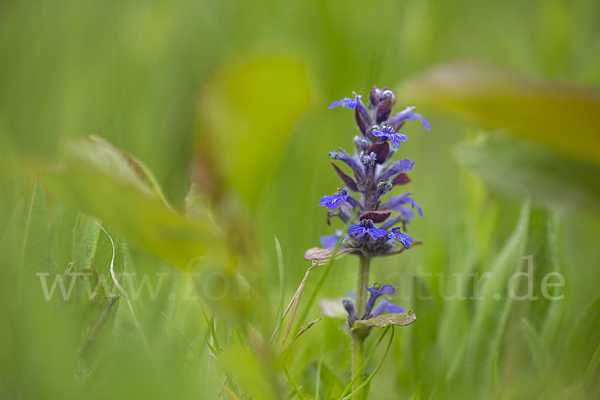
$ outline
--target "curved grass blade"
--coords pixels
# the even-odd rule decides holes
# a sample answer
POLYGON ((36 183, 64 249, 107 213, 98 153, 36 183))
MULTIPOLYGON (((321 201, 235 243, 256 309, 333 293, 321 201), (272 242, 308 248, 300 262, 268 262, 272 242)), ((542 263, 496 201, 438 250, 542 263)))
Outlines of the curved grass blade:
MULTIPOLYGON (((345 397, 339 399, 345 400, 349 399, 361 390, 366 386, 367 386, 377 373, 383 364, 389 351, 394 335, 394 330, 393 325, 391 328, 392 332, 385 352, 380 362, 374 371, 365 379, 361 385, 360 385, 349 394, 345 397)), ((358 379, 358 377, 362 372, 370 360, 376 349, 375 347, 373 351, 370 356, 365 362, 359 372, 359 374, 354 377, 351 383, 347 389, 351 388, 353 383, 358 379)), ((378 341, 377 345, 380 343, 378 341)))

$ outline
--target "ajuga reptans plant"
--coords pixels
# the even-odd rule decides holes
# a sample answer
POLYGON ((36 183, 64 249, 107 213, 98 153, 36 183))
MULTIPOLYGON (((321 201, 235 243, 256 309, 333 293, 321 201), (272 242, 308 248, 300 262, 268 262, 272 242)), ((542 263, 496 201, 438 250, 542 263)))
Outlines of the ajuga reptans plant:
MULTIPOLYGON (((373 258, 395 255, 421 242, 407 234, 407 225, 418 215, 423 217, 422 209, 411 196, 411 192, 393 195, 389 194, 398 186, 403 186, 411 182, 407 173, 413 169, 415 163, 407 158, 395 157, 403 143, 409 138, 399 131, 407 121, 419 120, 426 131, 431 129, 429 122, 413 111, 415 107, 408 107, 392 116, 392 110, 396 101, 396 94, 387 88, 379 89, 374 86, 369 95, 368 108, 364 105, 359 94, 354 93, 352 98, 346 97, 331 104, 328 108, 343 107, 353 110, 359 133, 354 139, 355 155, 349 155, 344 149, 340 148, 329 153, 330 157, 347 165, 353 173, 347 174, 332 160, 332 165, 344 184, 334 194, 323 196, 319 205, 327 208, 327 222, 338 216, 348 227, 346 231, 337 230, 334 234, 320 237, 322 248, 309 249, 305 254, 305 258, 317 262, 344 254, 353 254, 359 257, 358 283, 355 295, 343 300, 343 306, 348 315, 348 327, 353 339, 353 375, 356 379, 354 388, 359 388, 363 380, 361 370, 364 358, 364 342, 373 327, 387 327, 391 325, 408 325, 416 320, 414 312, 404 313, 403 307, 391 303, 389 299, 379 297, 396 294, 393 285, 369 285, 370 262, 373 258)), ((357 390, 355 398, 362 399, 362 390, 357 390)))

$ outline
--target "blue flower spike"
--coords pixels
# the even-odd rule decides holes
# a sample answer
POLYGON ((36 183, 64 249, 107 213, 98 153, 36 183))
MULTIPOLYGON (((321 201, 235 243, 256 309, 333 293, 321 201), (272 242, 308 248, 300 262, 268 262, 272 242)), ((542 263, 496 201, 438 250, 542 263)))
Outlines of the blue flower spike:
POLYGON ((387 231, 375 227, 373 221, 369 219, 363 219, 359 225, 351 225, 348 230, 348 234, 352 235, 356 235, 357 239, 367 234, 374 240, 385 236, 387 231))
POLYGON ((399 227, 395 227, 389 232, 388 233, 388 238, 393 239, 397 239, 399 243, 400 243, 407 249, 409 249, 411 244, 413 243, 413 238, 410 236, 401 232, 401 228, 399 227))
MULTIPOLYGON (((351 109, 358 131, 352 134, 352 149, 338 147, 328 153, 332 160, 332 164, 341 182, 339 191, 320 197, 319 206, 327 207, 326 224, 337 223, 337 217, 347 226, 334 233, 320 237, 321 249, 331 249, 343 240, 345 254, 369 258, 394 256, 402 249, 411 247, 413 240, 403 229, 417 216, 423 216, 422 208, 410 197, 410 192, 394 192, 412 181, 408 176, 416 163, 400 153, 406 148, 408 137, 399 131, 406 122, 418 120, 426 130, 431 130, 431 125, 422 115, 415 113, 415 106, 393 111, 397 103, 396 93, 386 87, 378 88, 374 85, 367 97, 363 97, 355 92, 330 104, 329 108, 343 107, 351 109), (404 247, 399 246, 392 238, 398 240, 404 247)), ((327 252, 316 252, 313 247, 305 252, 305 259, 322 262, 332 255, 327 252)))

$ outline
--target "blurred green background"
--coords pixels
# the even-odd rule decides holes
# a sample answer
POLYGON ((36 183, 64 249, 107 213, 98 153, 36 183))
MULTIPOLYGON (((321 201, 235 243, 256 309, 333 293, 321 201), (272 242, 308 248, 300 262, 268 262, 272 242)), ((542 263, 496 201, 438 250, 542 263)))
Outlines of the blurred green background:
MULTIPOLYGON (((224 386, 241 398, 283 398, 295 392, 281 370, 283 364, 307 397, 336 398, 348 381, 350 339, 333 319, 319 322, 282 359, 263 349, 252 328, 268 339, 274 325, 282 292, 273 235, 280 241, 283 257, 286 305, 311 264, 301 258, 305 250, 318 245, 318 237, 343 225, 327 226, 318 200, 339 186, 326 153, 340 146, 350 150, 356 130, 352 115, 344 109, 327 110, 328 104, 355 91, 366 96, 372 85, 399 89, 397 110, 412 105, 433 124, 431 133, 414 123, 403 130, 410 138, 398 154, 416 162, 409 189, 426 214, 410 224, 410 234, 425 243, 398 257, 374 261, 372 282, 407 283, 397 302, 415 311, 419 319, 413 326, 398 329, 383 368, 370 385, 371 399, 485 398, 597 398, 596 362, 600 343, 598 293, 600 249, 594 242, 600 233, 599 111, 600 57, 600 2, 592 0, 486 1, 195 1, 7 1, 0 3, 0 221, 2 282, 0 286, 0 398, 231 398, 224 386), (85 301, 68 306, 39 300, 39 280, 24 278, 28 265, 44 265, 57 245, 61 225, 70 222, 66 260, 105 265, 110 258, 109 241, 96 231, 96 258, 86 250, 84 231, 93 229, 88 213, 102 220, 118 242, 124 270, 141 274, 167 273, 163 289, 154 301, 146 293, 133 305, 146 339, 142 339, 125 304, 120 304, 112 322, 84 362, 76 355, 87 326, 103 308, 85 301), (519 270, 520 255, 533 254, 537 272, 559 271, 565 276, 564 299, 556 302, 443 301, 440 280, 434 275, 411 275, 417 271, 432 274, 519 270), (214 253, 200 270, 239 271, 257 292, 248 305, 209 305, 206 315, 219 321, 213 333, 197 301, 180 300, 185 285, 178 270, 197 249, 187 244, 222 240, 235 259, 214 253), (75 150, 77 163, 64 154, 69 138, 98 136, 144 163, 162 189, 147 205, 131 190, 132 181, 91 150, 75 150), (201 212, 194 228, 168 216, 158 200, 161 196, 182 215, 192 181, 201 212), (206 341, 216 336, 232 350, 212 362, 206 341), (50 209, 45 216, 40 193, 34 196, 35 181, 41 182, 50 209), (32 236, 34 222, 47 231, 38 246, 32 236), (443 67, 437 75, 424 72, 441 64, 457 61, 477 62, 443 67), (169 237, 155 233, 155 220, 172 228, 169 237), (432 292, 433 301, 416 300, 416 289, 432 292), (67 162, 74 174, 56 178, 67 162)), ((334 264, 319 297, 343 297, 355 284, 356 260, 348 256, 334 264)), ((307 282, 305 293, 313 292, 322 271, 315 270, 307 282)), ((304 324, 319 317, 318 306, 313 304, 304 324)))

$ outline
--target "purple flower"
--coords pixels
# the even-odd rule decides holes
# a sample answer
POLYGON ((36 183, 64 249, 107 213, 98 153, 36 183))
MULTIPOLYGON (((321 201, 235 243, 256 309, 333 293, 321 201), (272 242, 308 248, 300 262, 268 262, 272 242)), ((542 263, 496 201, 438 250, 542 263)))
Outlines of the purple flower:
POLYGON ((363 316, 359 317, 356 313, 354 302, 348 298, 344 299, 342 303, 349 315, 348 321, 351 328, 356 320, 374 318, 386 312, 392 314, 403 313, 404 311, 403 307, 393 304, 386 298, 380 300, 376 308, 375 303, 377 302, 378 298, 384 295, 395 295, 395 288, 391 285, 386 285, 380 286, 376 284, 372 287, 365 287, 370 292, 370 296, 367 302, 365 313, 363 316))
POLYGON ((383 180, 385 181, 397 174, 410 171, 414 167, 415 162, 411 161, 408 159, 404 159, 400 161, 395 161, 393 165, 383 172, 379 178, 379 180, 383 180))
POLYGON ((356 313, 354 304, 352 300, 347 298, 342 301, 342 303, 349 315, 349 325, 352 327, 355 321, 359 319, 356 313))
MULTIPOLYGON (((423 214, 421 207, 413 200, 415 199, 410 198, 411 192, 406 192, 401 195, 394 197, 387 202, 383 207, 386 209, 395 209, 402 213, 406 213, 407 208, 399 207, 404 204, 410 204, 414 210, 415 207, 422 218, 423 214)), ((414 218, 414 215, 410 218, 414 218)))
POLYGON ((395 125, 401 122, 406 120, 411 121, 417 119, 421 121, 423 127, 427 130, 432 129, 430 123, 426 120, 419 114, 411 112, 416 108, 414 107, 407 107, 406 109, 396 114, 389 122, 390 124, 395 125))
POLYGON ((416 217, 412 209, 407 208, 402 206, 399 206, 394 209, 398 211, 402 218, 401 219, 407 223, 411 223, 409 222, 416 217))
POLYGON ((376 239, 387 235, 385 230, 374 227, 373 221, 369 219, 363 219, 359 225, 351 225, 348 230, 348 234, 353 235, 358 239, 366 234, 370 235, 373 240, 378 240, 376 239))
POLYGON ((353 171, 356 177, 362 176, 362 168, 356 159, 348 155, 344 150, 340 148, 339 151, 334 151, 328 153, 333 159, 342 161, 346 163, 353 171))
POLYGON ((361 96, 354 93, 354 99, 348 98, 349 97, 345 97, 342 99, 334 102, 329 106, 329 110, 338 106, 342 107, 346 107, 353 110, 356 108, 358 101, 360 101, 361 96))
POLYGON ((343 234, 343 230, 336 230, 335 234, 322 236, 321 235, 320 240, 322 247, 326 249, 335 247, 339 239, 343 234))
POLYGON ((374 306, 378 298, 383 295, 395 295, 395 288, 391 285, 386 285, 380 286, 376 284, 372 287, 365 287, 370 292, 370 296, 367 302, 365 313, 365 318, 369 318, 371 315, 374 306))
POLYGON ((387 299, 385 298, 380 300, 377 306, 374 310, 372 316, 374 319, 385 312, 392 314, 404 313, 404 307, 397 305, 393 304, 387 299))
POLYGON ((413 243, 413 238, 410 236, 405 234, 400 231, 400 227, 394 227, 388 234, 388 238, 392 239, 396 238, 406 249, 409 249, 411 244, 413 243))
POLYGON ((320 201, 319 206, 325 206, 331 210, 335 210, 342 204, 347 201, 350 196, 347 191, 347 188, 341 188, 343 189, 338 189, 338 193, 333 195, 327 195, 322 197, 320 201))
POLYGON ((391 140, 395 147, 400 147, 402 142, 409 140, 407 136, 401 133, 394 132, 392 125, 385 125, 382 130, 374 129, 372 130, 372 134, 377 137, 383 137, 387 140, 391 140))

